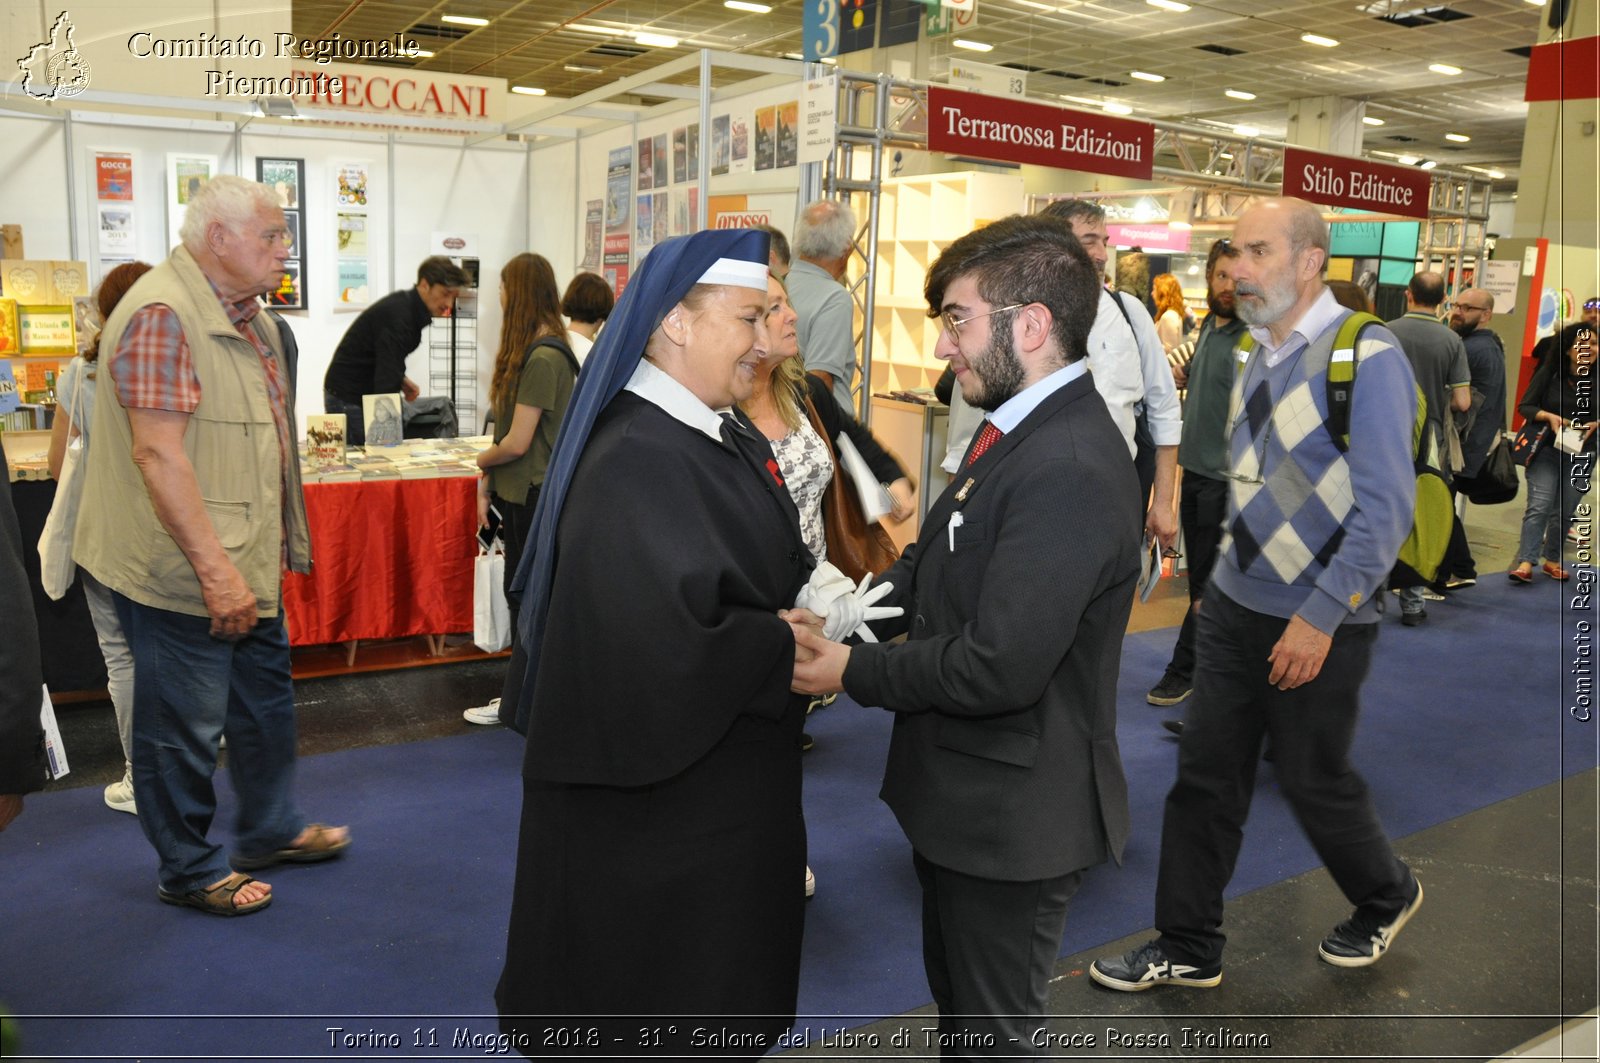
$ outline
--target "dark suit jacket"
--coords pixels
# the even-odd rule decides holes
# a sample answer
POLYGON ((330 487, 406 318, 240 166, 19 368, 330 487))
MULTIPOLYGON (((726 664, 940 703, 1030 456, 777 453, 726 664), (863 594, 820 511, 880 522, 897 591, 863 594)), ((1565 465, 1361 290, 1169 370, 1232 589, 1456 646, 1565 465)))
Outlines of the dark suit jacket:
POLYGON ((843 679, 847 692, 863 705, 880 705, 897 713, 882 793, 917 851, 938 865, 992 880, 1025 881, 1056 876, 1120 857, 1128 831, 1126 788, 1115 735, 1115 692, 1121 648, 1138 573, 1140 506, 1134 469, 1119 431, 1087 375, 1054 393, 975 463, 960 470, 926 517, 918 543, 879 580, 893 581, 908 641, 855 646, 843 679), (957 509, 963 514, 951 550, 948 520, 957 509))

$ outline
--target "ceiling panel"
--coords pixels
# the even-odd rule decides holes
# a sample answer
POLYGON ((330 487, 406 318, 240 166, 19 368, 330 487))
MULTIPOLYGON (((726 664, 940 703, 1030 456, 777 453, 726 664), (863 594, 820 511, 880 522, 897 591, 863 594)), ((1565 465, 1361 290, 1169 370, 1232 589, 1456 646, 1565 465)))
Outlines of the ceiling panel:
MULTIPOLYGON (((1290 100, 1331 95, 1366 101, 1367 113, 1386 122, 1367 130, 1367 147, 1504 171, 1510 184, 1517 180, 1526 107, 1522 99, 1527 60, 1506 51, 1535 44, 1543 9, 1521 0, 1372 0, 1216 0, 1177 14, 1136 0, 978 0, 978 22, 966 35, 994 47, 983 55, 955 50, 947 37, 922 44, 934 80, 941 78, 952 56, 1040 68, 1029 76, 1029 94, 1042 99, 1067 95, 1126 104, 1144 119, 1192 123, 1200 119, 1257 126, 1267 138, 1285 135, 1290 100), (1307 31, 1339 40, 1336 48, 1321 48, 1299 40, 1307 31), (1428 71, 1429 63, 1447 63, 1463 70, 1454 78, 1428 71), (1257 93, 1256 101, 1236 101, 1222 95, 1228 87, 1257 93), (1161 84, 1132 80, 1133 69, 1166 75, 1161 84), (1449 145, 1446 131, 1471 136, 1467 145, 1449 145), (1217 44, 1243 53, 1224 57, 1203 47, 1217 44)), ((772 0, 769 14, 742 13, 706 0, 294 0, 294 31, 301 37, 381 38, 407 33, 436 55, 406 65, 497 78, 567 97, 580 95, 702 47, 776 57, 800 48, 802 0, 772 0), (643 31, 675 37, 677 48, 640 46, 630 35, 643 31), (484 28, 451 27, 440 20, 445 13, 489 18, 484 28)), ((716 83, 727 84, 749 75, 719 70, 716 83)))

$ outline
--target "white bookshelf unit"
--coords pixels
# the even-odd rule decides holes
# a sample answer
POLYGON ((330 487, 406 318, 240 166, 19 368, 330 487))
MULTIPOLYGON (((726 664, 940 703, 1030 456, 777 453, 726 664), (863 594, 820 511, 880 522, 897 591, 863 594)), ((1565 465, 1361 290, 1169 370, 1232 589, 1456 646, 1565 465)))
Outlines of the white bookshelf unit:
POLYGON ((960 237, 995 220, 1026 209, 1021 175, 978 172, 957 172, 888 179, 881 184, 879 237, 874 304, 875 323, 872 350, 872 389, 875 393, 932 387, 945 366, 933 354, 939 326, 936 319, 929 319, 922 290, 928 269, 943 250, 960 237))

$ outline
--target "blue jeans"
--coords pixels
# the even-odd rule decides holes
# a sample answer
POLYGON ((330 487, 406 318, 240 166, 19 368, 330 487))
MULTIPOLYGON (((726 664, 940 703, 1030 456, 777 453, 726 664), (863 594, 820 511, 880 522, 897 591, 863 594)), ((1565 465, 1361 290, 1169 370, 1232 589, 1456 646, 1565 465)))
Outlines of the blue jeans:
POLYGON ((324 391, 325 413, 332 414, 344 413, 347 419, 346 430, 346 443, 352 446, 365 445, 364 422, 364 409, 360 400, 353 403, 345 401, 330 391, 324 391))
POLYGON ((1528 563, 1537 565, 1542 557, 1558 563, 1562 558, 1563 540, 1581 498, 1587 492, 1595 458, 1593 453, 1570 455, 1547 444, 1537 452, 1526 471, 1527 502, 1515 564, 1528 563))
POLYGON ((206 887, 230 875, 231 869, 221 847, 206 839, 217 807, 213 782, 222 734, 229 739, 228 771, 238 800, 235 834, 238 853, 254 857, 287 847, 306 825, 291 796, 295 760, 296 732, 288 639, 282 615, 260 620, 244 639, 231 643, 209 635, 210 619, 145 606, 113 591, 113 598, 134 659, 132 751, 134 791, 141 826, 159 856, 159 884, 166 891, 180 893, 206 887))

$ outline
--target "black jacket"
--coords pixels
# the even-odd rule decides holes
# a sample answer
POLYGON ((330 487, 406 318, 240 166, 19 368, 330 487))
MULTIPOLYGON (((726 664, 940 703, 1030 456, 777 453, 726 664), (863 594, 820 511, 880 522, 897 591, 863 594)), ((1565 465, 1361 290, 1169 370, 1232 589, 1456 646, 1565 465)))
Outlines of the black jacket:
POLYGON ((362 395, 400 392, 404 377, 406 356, 417 348, 432 319, 431 313, 414 287, 394 292, 382 298, 362 312, 346 332, 335 350, 324 378, 324 390, 351 404, 360 405, 362 395))

